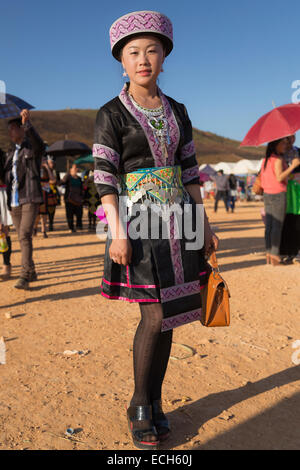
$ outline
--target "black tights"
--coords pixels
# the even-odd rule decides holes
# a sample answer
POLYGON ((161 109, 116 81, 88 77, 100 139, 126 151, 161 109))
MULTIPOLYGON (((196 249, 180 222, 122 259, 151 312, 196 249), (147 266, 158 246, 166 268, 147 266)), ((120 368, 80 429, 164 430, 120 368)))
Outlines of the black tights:
POLYGON ((173 329, 162 333, 161 328, 163 316, 162 307, 160 303, 150 303, 144 304, 140 303, 141 319, 136 332, 134 340, 133 349, 135 389, 131 402, 131 406, 150 405, 153 400, 160 399, 162 386, 167 367, 171 349, 173 329))

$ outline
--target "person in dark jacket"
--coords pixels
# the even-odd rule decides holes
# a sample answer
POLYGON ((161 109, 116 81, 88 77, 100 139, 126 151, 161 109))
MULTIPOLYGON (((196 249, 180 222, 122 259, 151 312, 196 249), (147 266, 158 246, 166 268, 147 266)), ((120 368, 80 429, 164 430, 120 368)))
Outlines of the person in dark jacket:
POLYGON ((22 256, 20 277, 15 285, 16 288, 23 289, 28 289, 29 282, 37 279, 33 257, 32 237, 35 219, 39 211, 39 207, 43 200, 40 179, 40 175, 41 159, 45 149, 43 141, 35 130, 30 121, 30 116, 29 111, 25 109, 20 112, 21 118, 11 119, 8 124, 9 137, 13 144, 12 148, 7 154, 4 168, 5 178, 7 186, 8 206, 11 211, 13 222, 18 234, 18 238, 20 243, 22 256))

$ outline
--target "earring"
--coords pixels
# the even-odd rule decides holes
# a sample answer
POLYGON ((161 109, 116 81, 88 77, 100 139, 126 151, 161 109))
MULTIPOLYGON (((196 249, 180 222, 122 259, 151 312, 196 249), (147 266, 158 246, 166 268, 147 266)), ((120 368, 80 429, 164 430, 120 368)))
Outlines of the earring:
POLYGON ((164 70, 162 66, 161 68, 161 72, 164 72, 164 70))
POLYGON ((127 77, 127 71, 126 73, 125 68, 123 72, 123 77, 127 77))

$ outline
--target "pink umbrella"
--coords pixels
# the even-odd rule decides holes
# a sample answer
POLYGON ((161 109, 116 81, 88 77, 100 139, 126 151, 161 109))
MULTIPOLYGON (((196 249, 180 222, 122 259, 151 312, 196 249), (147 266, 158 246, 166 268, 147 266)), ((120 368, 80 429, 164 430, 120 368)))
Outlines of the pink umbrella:
POLYGON ((261 117, 250 129, 240 145, 241 146, 257 146, 292 135, 298 130, 300 129, 300 104, 287 104, 279 107, 275 108, 261 117))

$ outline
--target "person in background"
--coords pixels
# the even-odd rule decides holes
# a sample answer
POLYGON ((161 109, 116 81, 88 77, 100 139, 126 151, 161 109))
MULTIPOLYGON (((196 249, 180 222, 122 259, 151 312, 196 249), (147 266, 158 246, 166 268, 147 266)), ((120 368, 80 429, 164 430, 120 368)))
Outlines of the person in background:
POLYGON ((296 139, 296 135, 292 135, 287 137, 287 151, 284 155, 284 158, 288 165, 292 165, 291 164, 294 159, 299 157, 299 150, 294 144, 296 139))
POLYGON ((245 181, 241 180, 239 180, 240 194, 240 200, 243 201, 245 200, 246 196, 246 188, 245 181))
POLYGON ((78 175, 78 169, 76 164, 73 164, 70 170, 70 172, 65 175, 60 184, 65 185, 65 193, 64 195, 66 211, 66 215, 69 229, 72 234, 76 232, 74 225, 74 216, 76 216, 76 228, 82 228, 82 216, 83 194, 83 184, 81 179, 78 175))
MULTIPOLYGON (((300 166, 297 166, 292 172, 289 177, 287 188, 287 208, 282 233, 280 252, 283 264, 292 264, 300 251, 300 166)), ((295 135, 293 135, 288 137, 288 144, 287 151, 284 157, 288 164, 291 164, 294 159, 300 157, 300 149, 294 146, 295 140, 295 135)))
POLYGON ((266 220, 265 229, 266 259, 267 263, 275 266, 279 265, 281 261, 280 254, 280 248, 283 224, 286 211, 286 197, 288 177, 292 172, 300 163, 300 158, 294 158, 289 168, 284 158, 288 145, 288 138, 283 138, 269 143, 266 150, 266 156, 262 162, 261 173, 261 185, 264 191, 265 219, 266 220))
POLYGON ((5 154, 0 147, 0 234, 2 233, 5 235, 8 247, 8 249, 6 252, 2 253, 3 257, 3 267, 2 272, 0 276, 2 280, 6 280, 10 278, 11 274, 11 265, 10 261, 12 249, 11 248, 11 239, 9 235, 9 227, 13 224, 12 220, 11 215, 8 209, 7 202, 6 186, 4 183, 4 172, 5 154))
POLYGON ((11 119, 8 123, 8 129, 10 138, 13 144, 13 148, 6 155, 4 170, 7 187, 8 207, 11 211, 12 219, 17 232, 21 248, 21 254, 22 256, 20 277, 15 285, 15 288, 22 289, 28 289, 29 283, 37 279, 33 257, 32 235, 37 214, 38 214, 40 205, 43 201, 40 179, 40 172, 42 157, 44 153, 45 149, 44 143, 30 122, 30 112, 25 109, 20 112, 21 118, 11 119))
POLYGON ((205 199, 205 193, 204 184, 201 180, 200 183, 200 191, 202 199, 205 199))
POLYGON ((235 207, 235 203, 237 196, 237 179, 234 174, 230 174, 228 179, 229 187, 229 200, 228 204, 233 214, 235 207))
POLYGON ((54 159, 51 155, 47 155, 47 163, 49 168, 52 172, 54 179, 49 182, 50 186, 50 191, 48 194, 48 207, 49 227, 49 231, 54 231, 54 215, 55 217, 56 206, 60 204, 60 195, 57 186, 60 180, 59 173, 56 171, 54 159))
POLYGON ((218 207, 218 203, 221 198, 224 202, 225 208, 227 212, 229 211, 228 206, 228 198, 229 184, 227 176, 223 174, 223 170, 219 170, 216 176, 214 176, 214 180, 216 185, 216 194, 215 199, 214 212, 217 212, 218 207))
POLYGON ((205 182, 204 181, 205 198, 208 199, 214 198, 214 193, 213 188, 214 190, 213 183, 211 180, 209 180, 205 182))
POLYGON ((100 204, 100 198, 96 186, 94 182, 94 175, 89 175, 89 170, 84 177, 83 183, 84 195, 84 203, 88 208, 88 220, 89 222, 88 229, 91 230, 95 229, 96 225, 97 217, 95 214, 97 208, 100 204))
POLYGON ((42 232, 44 238, 48 238, 47 231, 46 231, 49 206, 49 202, 51 202, 50 193, 51 191, 50 184, 55 184, 56 182, 55 176, 53 174, 47 163, 47 159, 44 159, 41 169, 41 182, 43 197, 43 202, 40 206, 38 215, 36 219, 34 230, 34 235, 38 234, 37 233, 37 229, 40 219, 41 221, 42 232))

